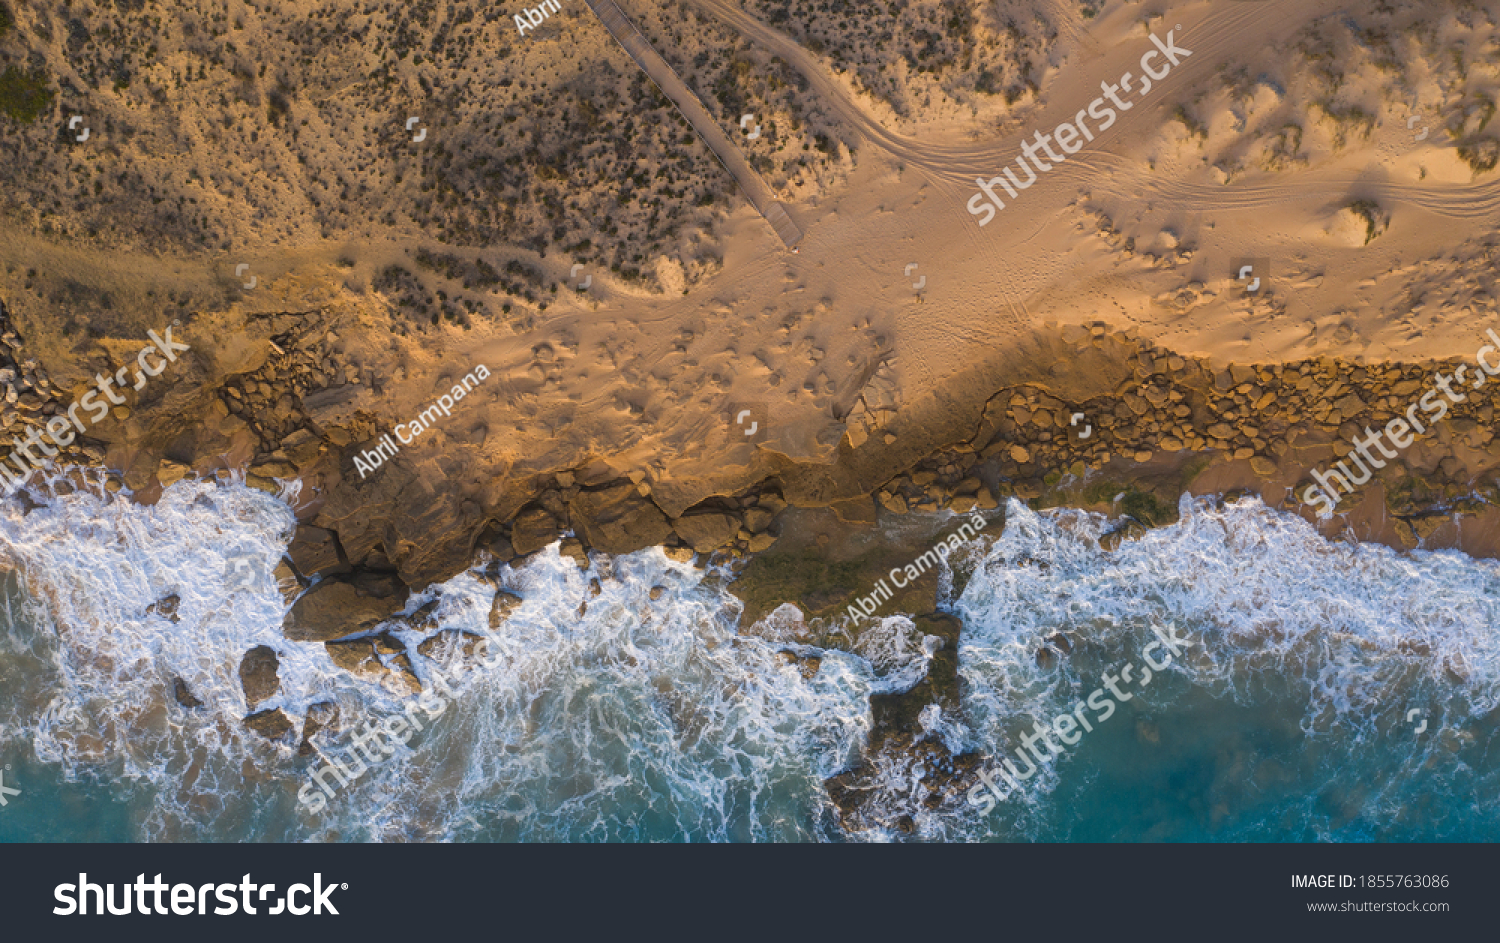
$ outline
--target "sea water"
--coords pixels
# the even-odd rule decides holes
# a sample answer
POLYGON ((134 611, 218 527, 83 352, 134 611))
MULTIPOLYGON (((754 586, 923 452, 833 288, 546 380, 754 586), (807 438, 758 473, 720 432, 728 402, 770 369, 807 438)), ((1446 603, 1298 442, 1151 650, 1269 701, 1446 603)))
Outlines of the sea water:
MULTIPOLYGON (((0 755, 6 786, 23 790, 0 809, 0 840, 836 841, 865 840, 1493 840, 1498 830, 1496 564, 1449 552, 1407 554, 1321 539, 1306 523, 1256 503, 1183 499, 1181 520, 1107 552, 1098 543, 1109 522, 1079 511, 1035 512, 1012 502, 1002 537, 979 537, 953 559, 966 581, 946 572, 940 605, 961 618, 962 710, 923 721, 953 749, 997 757, 1014 749, 1031 724, 1067 712, 1170 622, 1195 643, 1116 712, 987 814, 976 808, 918 813, 914 835, 843 831, 822 782, 857 763, 870 728, 869 695, 907 689, 925 670, 933 645, 902 615, 887 617, 850 652, 826 651, 811 678, 785 661, 774 624, 745 635, 724 573, 675 562, 658 549, 594 559, 586 572, 552 547, 498 574, 501 586, 524 600, 499 628, 482 663, 454 675, 452 696, 409 742, 312 810, 296 797, 322 762, 248 732, 237 667, 248 648, 267 644, 280 655, 279 691, 257 709, 279 708, 300 728, 311 704, 337 703, 345 731, 318 737, 326 754, 340 757, 353 727, 403 713, 406 705, 373 681, 336 669, 323 646, 282 638, 283 599, 270 573, 295 528, 286 502, 242 485, 182 481, 149 507, 86 490, 0 513, 0 755), (172 593, 180 597, 176 623, 148 607, 172 593), (171 695, 179 677, 204 706, 185 709, 171 695), (1070 641, 1047 659, 1036 653, 1059 633, 1070 641)), ((407 609, 435 601, 438 625, 487 636, 492 585, 470 571, 414 597, 407 609)), ((416 657, 417 671, 433 690, 431 666, 416 657)))

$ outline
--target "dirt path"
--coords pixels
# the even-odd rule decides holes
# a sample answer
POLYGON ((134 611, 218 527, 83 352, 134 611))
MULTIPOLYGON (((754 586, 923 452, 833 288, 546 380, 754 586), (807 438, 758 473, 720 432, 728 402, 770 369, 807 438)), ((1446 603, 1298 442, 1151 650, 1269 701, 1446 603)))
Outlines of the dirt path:
POLYGON ((787 248, 795 247, 802 240, 802 234, 781 203, 773 199, 772 192, 748 161, 743 151, 735 145, 720 127, 702 102, 627 18, 613 0, 584 0, 623 48, 686 118, 733 177, 752 204, 770 224, 787 248))

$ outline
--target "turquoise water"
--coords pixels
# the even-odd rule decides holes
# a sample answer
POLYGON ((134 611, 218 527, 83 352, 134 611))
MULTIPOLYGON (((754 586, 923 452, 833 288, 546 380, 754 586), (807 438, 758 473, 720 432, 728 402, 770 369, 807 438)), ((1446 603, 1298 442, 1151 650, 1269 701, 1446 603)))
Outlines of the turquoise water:
MULTIPOLYGON (((244 551, 274 562, 294 526, 285 504, 252 489, 181 482, 151 509, 76 493, 35 512, 0 517, 0 560, 9 571, 0 618, 0 754, 6 786, 23 790, 0 810, 0 841, 276 840, 633 841, 1056 840, 1492 840, 1499 835, 1495 613, 1500 567, 1455 553, 1409 554, 1323 541, 1302 522, 1249 502, 1225 507, 1185 500, 1182 520, 1106 555, 1097 544, 1103 521, 1076 511, 1038 514, 1012 503, 1003 537, 973 541, 958 564, 975 575, 944 604, 966 621, 960 653, 964 710, 925 720, 955 750, 1007 756, 1033 722, 1068 712, 1124 663, 1139 665, 1156 628, 1171 624, 1195 644, 992 811, 919 812, 915 836, 843 832, 821 783, 855 762, 869 729, 869 694, 905 690, 925 671, 929 649, 908 619, 888 619, 852 653, 827 652, 811 679, 781 661, 774 632, 737 634, 739 605, 716 578, 651 550, 579 568, 550 548, 499 580, 523 599, 482 661, 455 674, 451 696, 418 708, 334 667, 322 648, 280 638, 281 597, 264 572, 237 586, 230 556, 244 551), (245 732, 237 669, 244 651, 261 643, 279 650, 281 689, 272 701, 300 726, 309 704, 336 701, 346 727, 411 711, 425 728, 312 811, 297 798, 321 763, 245 732), (171 699, 172 679, 182 677, 205 707, 188 711, 171 699), (170 592, 181 596, 176 624, 146 609, 170 592), (1037 649, 1060 633, 1069 641, 1039 663, 1037 649)), ((464 573, 412 603, 437 600, 440 625, 486 633, 492 587, 464 573)), ((348 729, 324 742, 325 754, 347 757, 348 729)))

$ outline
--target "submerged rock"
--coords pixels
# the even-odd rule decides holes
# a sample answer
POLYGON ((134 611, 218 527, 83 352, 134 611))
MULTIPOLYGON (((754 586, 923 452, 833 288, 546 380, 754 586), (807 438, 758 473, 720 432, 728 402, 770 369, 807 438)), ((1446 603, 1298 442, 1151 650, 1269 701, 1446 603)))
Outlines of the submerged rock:
POLYGON ((378 636, 326 642, 325 647, 331 659, 337 666, 358 676, 384 683, 388 674, 395 677, 398 688, 403 688, 410 693, 421 692, 421 684, 401 643, 393 636, 383 634, 378 636), (389 664, 381 659, 382 653, 390 657, 389 664))
POLYGON ((173 593, 147 606, 146 613, 159 615, 175 624, 180 622, 178 611, 180 600, 180 595, 173 593))
POLYGON ((496 592, 489 616, 489 625, 492 630, 497 630, 515 608, 521 605, 523 601, 521 597, 507 591, 501 590, 496 592))
POLYGON ((189 709, 196 709, 203 706, 203 701, 194 696, 184 680, 177 676, 174 680, 174 699, 182 706, 189 709))
POLYGON ((271 741, 286 741, 295 730, 294 726, 281 709, 277 708, 252 714, 246 717, 244 722, 248 728, 271 741))
POLYGON ((340 715, 338 706, 331 702, 320 702, 309 706, 305 720, 302 739, 298 751, 300 756, 308 756, 314 753, 315 749, 311 741, 316 734, 325 729, 336 730, 340 715))

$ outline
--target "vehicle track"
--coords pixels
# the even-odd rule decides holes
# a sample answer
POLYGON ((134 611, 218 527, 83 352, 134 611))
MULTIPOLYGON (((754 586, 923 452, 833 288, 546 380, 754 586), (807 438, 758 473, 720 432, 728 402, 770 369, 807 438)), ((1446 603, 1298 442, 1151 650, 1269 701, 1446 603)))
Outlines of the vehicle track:
POLYGON ((630 21, 613 0, 584 0, 619 44, 674 105, 705 142, 734 179, 754 207, 770 224, 787 248, 795 247, 803 235, 781 203, 773 199, 773 192, 749 162, 742 149, 735 146, 700 99, 630 21))

